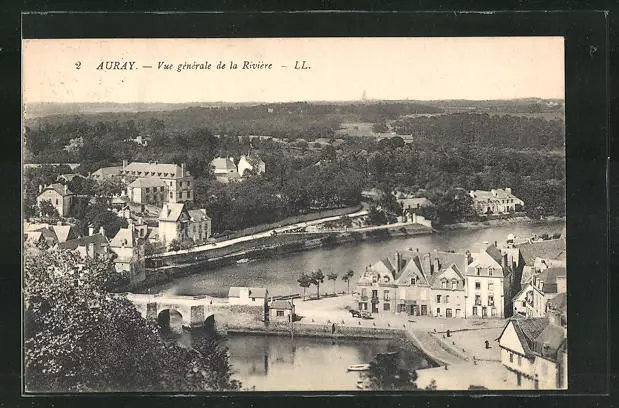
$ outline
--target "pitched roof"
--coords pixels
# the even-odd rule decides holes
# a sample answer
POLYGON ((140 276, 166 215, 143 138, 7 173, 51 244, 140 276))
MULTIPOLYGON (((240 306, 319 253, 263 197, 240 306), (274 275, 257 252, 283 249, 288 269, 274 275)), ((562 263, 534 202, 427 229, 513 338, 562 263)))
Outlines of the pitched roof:
POLYGON ((184 207, 184 203, 165 203, 163 206, 159 216, 159 221, 178 221, 183 211, 184 207))
POLYGON ((122 170, 125 172, 130 172, 143 173, 146 177, 146 175, 163 177, 167 174, 169 176, 180 176, 181 172, 181 166, 175 165, 177 164, 161 163, 135 162, 131 162, 122 170))
POLYGON ((282 299, 278 300, 272 301, 269 307, 273 309, 279 309, 292 310, 293 304, 290 300, 283 300, 282 299))
POLYGON ((39 231, 29 231, 31 232, 26 232, 24 235, 26 239, 26 242, 32 242, 36 243, 39 242, 42 237, 42 233, 39 231))
POLYGON ((71 181, 76 177, 86 178, 84 176, 78 173, 65 173, 67 174, 62 174, 57 177, 57 179, 59 179, 61 178, 69 182, 71 181))
POLYGON ((71 226, 67 225, 54 225, 52 227, 54 231, 55 232, 59 242, 64 242, 68 240, 69 235, 71 231, 71 226))
POLYGON ((54 183, 50 185, 49 185, 44 188, 42 192, 49 190, 53 190, 57 192, 60 195, 64 197, 65 196, 73 195, 73 193, 65 186, 59 183, 54 183))
POLYGON ((45 239, 47 244, 52 245, 58 242, 59 242, 56 232, 52 229, 51 229, 47 227, 36 230, 36 232, 40 232, 45 239))
POLYGON ((503 276, 502 266, 492 256, 486 252, 482 252, 478 253, 472 253, 473 261, 467 266, 465 274, 469 276, 491 276, 490 275, 489 271, 491 267, 493 270, 492 276, 496 276, 500 277, 503 276), (479 275, 477 273, 479 270, 479 275))
POLYGON ((424 197, 420 197, 422 198, 402 198, 397 199, 402 205, 404 209, 406 209, 410 206, 412 208, 416 208, 418 204, 420 208, 421 207, 433 207, 434 205, 431 201, 424 197))
POLYGON ((548 318, 543 317, 541 318, 537 318, 511 319, 508 323, 512 323, 524 350, 527 355, 532 355, 535 348, 535 341, 537 338, 550 323, 548 318))
POLYGON ((129 227, 127 228, 120 228, 119 230, 110 243, 110 247, 133 247, 134 242, 135 238, 134 230, 129 227))
POLYGON ((200 222, 204 220, 210 220, 211 218, 207 215, 206 214, 205 210, 199 209, 195 210, 188 210, 188 213, 191 218, 192 222, 200 222))
MULTIPOLYGON (((434 289, 441 289, 441 280, 443 280, 439 278, 447 273, 451 272, 455 273, 458 277, 459 282, 457 287, 460 289, 464 289, 461 282, 464 278, 457 265, 452 263, 448 266, 437 273, 433 274, 431 287, 434 289)), ((448 286, 451 290, 451 287, 448 283, 448 286)))
POLYGON ((537 241, 516 245, 516 247, 520 249, 523 259, 526 265, 533 265, 536 258, 552 259, 556 259, 562 256, 565 256, 566 244, 565 240, 561 238, 557 239, 537 241))
POLYGON ((535 339, 534 344, 534 351, 544 357, 547 358, 555 359, 557 351, 564 341, 565 339, 565 334, 562 328, 549 323, 535 339))
POLYGON ((85 236, 75 239, 63 242, 58 244, 58 249, 67 250, 74 250, 79 247, 83 247, 87 246, 91 244, 100 245, 108 245, 110 241, 102 234, 99 233, 88 236, 85 236))
POLYGON ((544 282, 543 287, 543 291, 546 293, 557 293, 557 277, 566 277, 566 267, 551 267, 546 269, 539 275, 538 279, 544 282))
POLYGON ((103 167, 95 171, 91 174, 91 176, 95 175, 105 177, 117 176, 122 168, 122 166, 111 166, 107 167, 103 167))
POLYGON ((472 191, 473 195, 474 195, 474 199, 482 200, 493 199, 500 199, 517 198, 512 193, 508 193, 505 189, 495 189, 490 191, 482 190, 476 190, 472 191), (495 191, 496 195, 491 192, 495 191))
POLYGON ((227 157, 217 157, 211 162, 211 166, 215 167, 215 170, 225 170, 226 172, 229 170, 237 170, 237 167, 231 159, 227 157))
POLYGON ((141 177, 130 183, 128 187, 133 188, 143 188, 158 187, 162 187, 166 185, 160 178, 156 177, 141 177))
POLYGON ((551 309, 563 311, 563 312, 567 311, 567 292, 563 292, 548 300, 547 304, 551 309))

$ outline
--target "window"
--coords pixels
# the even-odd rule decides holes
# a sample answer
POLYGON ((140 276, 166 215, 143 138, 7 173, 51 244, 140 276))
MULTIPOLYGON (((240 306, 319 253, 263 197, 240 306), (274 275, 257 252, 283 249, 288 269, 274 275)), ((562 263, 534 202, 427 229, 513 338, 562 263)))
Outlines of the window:
POLYGON ((489 295, 488 298, 488 306, 494 306, 494 299, 493 295, 489 295))
POLYGON ((384 293, 384 299, 385 301, 389 301, 390 299, 390 292, 389 290, 385 290, 384 293))
POLYGON ((415 285, 416 284, 416 280, 413 276, 411 279, 411 285, 415 285))
POLYGON ((451 283, 452 283, 452 289, 455 289, 453 290, 457 289, 457 280, 453 279, 451 283))
POLYGON ((55 201, 56 205, 60 204, 59 203, 59 201, 57 198, 55 201))
POLYGON ((361 292, 361 296, 367 296, 367 290, 366 288, 362 288, 361 292))
POLYGON ((477 307, 473 307, 473 314, 474 316, 478 316, 478 309, 477 307))
POLYGON ((482 268, 478 267, 477 266, 476 271, 477 276, 481 275, 480 274, 481 269, 482 268))
POLYGON ((180 186, 182 189, 183 185, 183 183, 181 180, 180 182, 180 186))
POLYGON ((252 302, 255 302, 256 298, 252 298, 252 302))
POLYGON ((475 284, 475 289, 479 290, 481 287, 481 283, 480 281, 476 281, 475 284))
POLYGON ((383 304, 384 306, 384 311, 390 311, 390 303, 385 303, 383 304))
POLYGON ((513 363, 513 357, 514 357, 513 353, 509 353, 509 359, 510 363, 513 363))
POLYGON ((446 280, 442 280, 441 283, 441 288, 445 289, 446 287, 447 289, 447 282, 446 280))
POLYGON ((276 312, 276 316, 279 317, 283 317, 284 315, 284 311, 282 310, 277 310, 276 312))
POLYGON ((173 192, 170 192, 170 199, 173 199, 174 195, 173 197, 173 192))
POLYGON ((526 301, 523 301, 522 304, 523 307, 526 307, 526 301))
POLYGON ((518 365, 521 366, 522 362, 522 356, 518 355, 518 365))
POLYGON ((446 295, 445 298, 445 303, 449 303, 449 295, 446 295))
POLYGON ((493 268, 489 268, 489 276, 493 276, 493 268))
POLYGON ((190 181, 187 181, 187 187, 190 187, 190 181))
POLYGON ((441 303, 441 295, 436 295, 436 303, 441 303))
POLYGON ((187 191, 187 198, 191 198, 191 191, 187 191))
POLYGON ((489 282, 488 285, 488 291, 491 292, 493 291, 493 282, 489 282))
POLYGON ((475 305, 480 306, 481 304, 481 296, 479 295, 475 295, 475 305))
POLYGON ((440 315, 441 309, 439 308, 437 308, 437 313, 436 311, 437 315, 440 315))
POLYGON ((148 188, 145 188, 145 192, 148 193, 150 192, 150 188, 146 187, 148 188))

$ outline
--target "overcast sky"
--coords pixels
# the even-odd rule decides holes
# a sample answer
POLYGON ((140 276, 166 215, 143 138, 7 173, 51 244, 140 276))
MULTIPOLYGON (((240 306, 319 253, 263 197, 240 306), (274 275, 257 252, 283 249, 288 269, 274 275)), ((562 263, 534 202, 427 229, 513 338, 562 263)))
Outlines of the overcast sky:
POLYGON ((23 102, 166 102, 270 102, 328 100, 360 100, 364 92, 368 99, 415 100, 459 99, 505 99, 531 97, 564 98, 564 50, 562 37, 488 37, 484 38, 320 38, 266 39, 135 39, 23 40, 23 102), (134 70, 103 71, 95 68, 103 61, 135 61, 134 70), (212 63, 211 70, 177 70, 179 63, 212 63), (245 60, 273 64, 270 70, 242 70, 245 60), (294 70, 295 62, 304 60, 310 69, 294 70), (173 70, 158 70, 159 61, 173 64, 173 70), (232 71, 228 67, 231 60, 238 64, 238 69, 232 71), (219 60, 227 64, 226 69, 216 70, 219 60))

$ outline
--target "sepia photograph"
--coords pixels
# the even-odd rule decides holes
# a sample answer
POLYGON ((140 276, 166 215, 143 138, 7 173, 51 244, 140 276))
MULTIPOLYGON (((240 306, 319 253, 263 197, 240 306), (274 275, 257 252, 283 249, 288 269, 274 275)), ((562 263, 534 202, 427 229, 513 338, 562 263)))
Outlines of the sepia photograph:
POLYGON ((170 393, 339 391, 360 394, 370 391, 505 391, 568 390, 566 239, 565 56, 564 37, 387 37, 22 39, 23 383, 25 393, 166 392, 170 393))

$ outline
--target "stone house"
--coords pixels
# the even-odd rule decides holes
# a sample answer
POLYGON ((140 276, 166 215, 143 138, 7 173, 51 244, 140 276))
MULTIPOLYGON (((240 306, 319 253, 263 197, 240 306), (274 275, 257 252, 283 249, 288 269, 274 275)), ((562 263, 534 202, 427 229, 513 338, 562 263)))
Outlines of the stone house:
POLYGON ((159 238, 164 244, 168 244, 175 239, 182 241, 189 239, 195 242, 202 242, 209 237, 211 228, 210 217, 207 216, 205 210, 194 210, 188 211, 183 203, 165 203, 162 208, 158 220, 158 230, 159 238))
POLYGON ((493 189, 489 191, 481 190, 470 191, 469 194, 473 200, 473 207, 475 211, 482 215, 495 214, 504 214, 522 211, 524 207, 524 202, 512 194, 511 188, 506 188, 504 189, 493 189))
POLYGON ((143 178, 138 178, 127 186, 127 197, 131 202, 141 204, 149 204, 159 206, 168 201, 168 193, 167 186, 161 178, 151 177, 145 177, 143 178))
POLYGON ((54 183, 44 187, 39 185, 39 194, 36 200, 39 207, 43 201, 50 201, 53 207, 57 210, 60 217, 65 217, 69 216, 74 195, 68 188, 67 186, 59 183, 54 183))
POLYGON ((144 245, 139 242, 140 241, 132 224, 127 228, 121 228, 110 242, 110 248, 117 256, 114 260, 115 269, 119 273, 125 274, 129 279, 131 283, 144 281, 145 277, 145 260, 144 245))
POLYGON ((295 306, 292 300, 280 300, 282 299, 273 301, 269 304, 269 320, 275 322, 280 321, 284 321, 289 322, 294 318, 295 312, 295 306))
POLYGON ((513 374, 519 387, 527 389, 567 389, 567 342, 565 329, 554 324, 546 317, 533 318, 526 318, 510 319, 506 324, 498 339, 501 350, 501 360, 504 367, 513 374))
POLYGON ((484 318, 489 317, 504 317, 504 278, 502 266, 488 252, 484 251, 478 253, 468 254, 470 261, 467 266, 465 274, 466 282, 466 312, 467 316, 484 318))
POLYGON ((240 158, 237 168, 240 176, 243 177, 245 176, 245 172, 249 170, 254 172, 256 175, 264 173, 266 169, 265 163, 259 157, 252 155, 247 156, 243 154, 240 158))
MULTIPOLYGON (((185 168, 185 163, 180 165, 154 162, 135 162, 129 163, 124 159, 122 168, 119 171, 120 176, 126 181, 135 180, 141 178, 158 178, 163 182, 165 195, 163 200, 159 202, 178 203, 194 200, 194 181, 193 177, 185 168)), ((158 185, 157 194, 161 194, 161 185, 158 185)))
POLYGON ((85 258, 91 258, 93 259, 109 255, 110 251, 110 243, 106 236, 103 227, 101 227, 98 233, 94 233, 93 228, 89 227, 89 235, 59 243, 56 248, 59 250, 67 250, 78 251, 81 256, 85 258))

